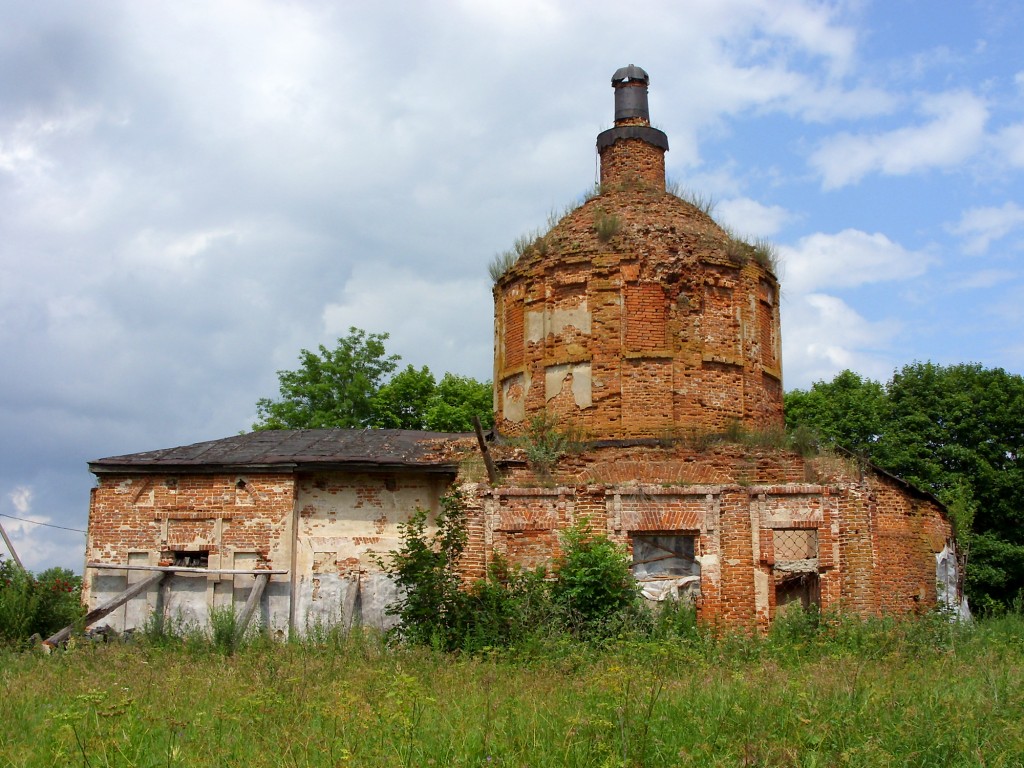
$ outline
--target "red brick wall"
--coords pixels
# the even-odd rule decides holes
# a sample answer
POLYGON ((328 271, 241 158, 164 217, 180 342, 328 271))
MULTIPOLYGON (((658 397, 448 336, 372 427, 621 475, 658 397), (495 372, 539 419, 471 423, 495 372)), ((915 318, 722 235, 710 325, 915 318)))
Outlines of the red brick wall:
MULTIPOLYGON (((211 568, 232 568, 235 552, 257 553, 257 560, 270 566, 287 568, 290 549, 288 534, 294 503, 294 488, 291 476, 284 474, 198 474, 194 475, 101 475, 91 495, 86 560, 114 564, 126 564, 130 552, 149 552, 152 564, 176 550, 209 552, 211 568)), ((86 570, 86 592, 94 572, 86 570)))
POLYGON ((939 506, 879 474, 827 458, 806 461, 794 452, 723 445, 704 450, 669 445, 597 449, 564 458, 550 477, 537 478, 527 468, 510 471, 502 488, 476 487, 469 549, 478 575, 493 551, 525 566, 549 565, 559 554, 559 531, 584 517, 615 541, 629 548, 631 532, 661 532, 695 535, 701 570, 700 620, 710 625, 733 629, 766 630, 776 613, 776 588, 786 573, 775 571, 779 531, 808 530, 817 542, 816 574, 822 610, 846 610, 859 615, 900 614, 935 606, 935 555, 951 537, 951 527, 939 506))
POLYGON ((620 139, 602 151, 600 179, 602 187, 612 187, 620 185, 644 184, 662 192, 665 188, 665 162, 663 150, 640 139, 620 139))
POLYGON ((777 281, 752 259, 742 266, 728 257, 726 235, 703 213, 672 195, 640 188, 607 191, 567 216, 545 238, 545 249, 528 252, 495 287, 496 329, 496 409, 498 430, 507 435, 522 434, 533 415, 544 411, 586 430, 593 438, 656 437, 672 431, 720 431, 737 420, 755 429, 782 425, 782 393, 778 353, 777 281), (577 386, 587 389, 588 398, 545 398, 545 372, 553 365, 589 366, 590 382, 583 383, 574 371, 577 386), (523 371, 530 384, 522 418, 506 418, 502 388, 523 371), (605 242, 597 238, 597 216, 618 218, 620 230, 605 242), (566 312, 584 313, 586 322, 565 319, 566 312), (520 358, 519 328, 525 326, 525 344, 520 358), (547 331, 537 335, 543 316, 547 331))

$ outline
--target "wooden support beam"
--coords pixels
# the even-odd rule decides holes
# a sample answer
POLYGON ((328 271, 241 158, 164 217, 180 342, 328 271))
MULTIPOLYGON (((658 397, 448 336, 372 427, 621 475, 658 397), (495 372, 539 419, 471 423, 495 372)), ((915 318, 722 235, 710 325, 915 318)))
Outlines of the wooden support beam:
POLYGON ((26 571, 11 541, 1 523, 0 525, 0 533, 14 561, 21 570, 26 571))
POLYGON ((238 641, 242 639, 253 614, 258 606, 262 595, 269 580, 269 574, 265 572, 255 577, 255 581, 244 606, 236 621, 235 639, 238 641))
POLYGON ((496 487, 499 483, 499 477, 485 440, 480 420, 478 416, 474 415, 473 420, 479 447, 483 456, 490 484, 496 487))
POLYGON ((45 640, 44 644, 50 647, 55 647, 69 638, 76 625, 86 627, 103 618, 126 603, 130 599, 147 590, 152 586, 161 582, 169 574, 165 573, 157 573, 130 586, 124 591, 109 601, 87 613, 82 620, 62 629, 45 640))
POLYGON ((282 575, 290 572, 286 569, 216 569, 180 566, 159 566, 114 564, 91 562, 85 567, 97 569, 112 570, 126 570, 149 571, 173 573, 186 573, 224 575, 259 575, 263 574, 276 575, 282 575))

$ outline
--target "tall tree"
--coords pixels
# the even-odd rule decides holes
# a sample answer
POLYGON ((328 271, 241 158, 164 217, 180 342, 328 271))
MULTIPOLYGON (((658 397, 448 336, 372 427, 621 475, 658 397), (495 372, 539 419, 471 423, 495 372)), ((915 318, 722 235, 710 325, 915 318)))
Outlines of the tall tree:
POLYGON ((300 368, 293 371, 279 371, 280 399, 261 398, 257 403, 258 420, 253 429, 267 429, 345 427, 362 427, 370 425, 374 416, 372 400, 386 376, 396 369, 399 355, 387 355, 384 343, 389 335, 371 333, 352 327, 347 336, 341 337, 333 350, 320 344, 318 354, 305 349, 300 352, 300 368))
POLYGON ((811 428, 823 439, 860 455, 870 455, 882 432, 882 415, 885 404, 885 391, 880 383, 864 378, 849 370, 843 370, 831 382, 817 381, 807 391, 795 390, 785 394, 784 403, 787 424, 791 426, 803 425, 811 428))
POLYGON ((373 416, 372 420, 373 426, 384 428, 405 429, 428 429, 427 413, 436 395, 437 385, 433 375, 427 367, 416 370, 411 364, 396 374, 376 392, 372 399, 373 416))
POLYGON ((943 367, 930 363, 913 363, 896 372, 884 388, 845 370, 830 383, 818 382, 808 391, 796 391, 786 394, 787 426, 809 426, 829 441, 868 456, 874 463, 935 494, 949 509, 962 544, 970 551, 966 585, 972 602, 983 608, 1009 604, 1024 591, 1024 377, 970 363, 943 367))
POLYGON ((369 427, 457 432, 473 431, 473 416, 479 416, 485 427, 493 425, 491 383, 448 373, 438 383, 426 365, 418 370, 411 365, 392 375, 398 365, 399 355, 388 355, 385 346, 388 334, 369 334, 357 328, 350 328, 348 335, 339 339, 334 350, 321 345, 317 353, 301 349, 299 369, 278 372, 280 391, 278 399, 262 398, 257 402, 258 420, 253 429, 344 428, 369 427))
POLYGON ((466 432, 474 430, 473 417, 479 416, 485 429, 493 426, 493 396, 490 382, 481 382, 469 377, 446 373, 438 384, 425 415, 425 422, 428 429, 449 432, 466 432))

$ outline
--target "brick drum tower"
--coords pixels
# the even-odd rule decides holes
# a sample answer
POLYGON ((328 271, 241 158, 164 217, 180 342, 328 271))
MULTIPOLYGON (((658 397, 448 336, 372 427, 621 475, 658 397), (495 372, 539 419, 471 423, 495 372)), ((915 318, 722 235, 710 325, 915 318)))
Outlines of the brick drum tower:
POLYGON ((666 134, 650 126, 647 72, 633 64, 614 73, 615 124, 596 138, 601 167, 599 192, 530 244, 495 284, 495 398, 497 430, 506 435, 522 434, 539 415, 580 428, 591 440, 673 436, 722 430, 735 423, 755 430, 782 426, 782 402, 779 285, 768 253, 732 236, 695 205, 666 190, 664 154, 669 148, 666 134))

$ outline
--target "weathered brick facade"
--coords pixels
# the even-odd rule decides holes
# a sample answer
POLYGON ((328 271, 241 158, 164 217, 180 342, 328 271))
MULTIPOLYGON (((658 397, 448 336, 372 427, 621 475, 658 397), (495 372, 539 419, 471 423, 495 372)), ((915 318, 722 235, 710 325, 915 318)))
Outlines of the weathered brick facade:
MULTIPOLYGON (((503 474, 496 484, 480 483, 476 447, 467 437, 384 430, 322 430, 251 434, 205 444, 92 462, 100 481, 92 496, 87 559, 98 566, 166 567, 197 562, 206 572, 174 575, 173 586, 141 595, 114 616, 115 626, 140 626, 153 609, 203 623, 211 607, 244 603, 254 575, 214 571, 275 570, 261 607, 264 625, 275 631, 301 631, 312 623, 356 620, 381 625, 395 589, 378 557, 400 545, 398 526, 418 507, 437 512, 442 491, 455 480, 467 491, 469 545, 462 563, 466 579, 482 577, 496 555, 521 566, 550 568, 558 557, 561 531, 582 520, 627 548, 648 598, 691 597, 707 625, 763 631, 786 606, 810 604, 867 615, 921 611, 937 603, 937 560, 955 562, 950 523, 936 500, 875 469, 830 457, 807 459, 793 452, 714 440, 724 434, 778 434, 783 425, 779 285, 769 260, 758 258, 695 206, 665 191, 665 134, 649 126, 646 73, 632 66, 615 73, 616 125, 599 136, 601 193, 564 217, 494 285, 496 434, 491 449, 503 474), (530 467, 523 447, 539 424, 572 430, 586 441, 549 467, 530 467)), ((92 605, 120 591, 146 571, 88 568, 85 592, 92 605)))
MULTIPOLYGON (((568 215, 540 239, 495 285, 495 393, 499 432, 511 435, 522 434, 537 415, 546 414, 595 438, 654 437, 684 431, 722 430, 734 422, 755 428, 782 427, 779 285, 769 266, 754 258, 700 209, 665 190, 664 153, 668 140, 642 116, 621 117, 600 139, 601 192, 568 215)), ((646 82, 630 81, 621 88, 646 91, 646 82)))
MULTIPOLYGON (((635 540, 651 535, 691 539, 699 588, 693 591, 702 621, 712 625, 766 629, 784 603, 799 602, 864 615, 895 614, 928 610, 937 603, 936 560, 950 545, 952 530, 937 501, 869 467, 828 457, 806 459, 791 451, 726 445, 702 449, 673 445, 590 448, 560 461, 554 475, 536 475, 523 463, 511 461, 503 486, 475 486, 477 513, 484 523, 470 536, 468 577, 480 577, 495 554, 526 567, 550 566, 559 554, 559 532, 582 519, 634 553, 635 540)), ((671 581, 671 574, 651 577, 651 581, 671 581)))
POLYGON ((683 447, 719 432, 771 432, 783 426, 779 287, 770 259, 735 239, 698 208, 666 191, 664 155, 668 139, 649 125, 644 71, 631 65, 613 76, 616 99, 615 127, 599 135, 600 192, 542 236, 495 285, 495 397, 497 431, 526 441, 541 422, 569 427, 598 445, 561 461, 549 478, 512 463, 501 487, 480 489, 477 513, 483 521, 472 541, 476 577, 495 553, 526 566, 551 563, 559 553, 559 531, 581 519, 626 546, 634 556, 636 573, 652 585, 676 583, 695 597, 703 622, 733 627, 766 628, 784 604, 814 604, 866 615, 909 612, 936 604, 936 559, 952 546, 952 530, 939 503, 874 470, 825 459, 806 460, 794 453, 737 447, 699 450, 683 447), (637 552, 653 548, 662 553, 646 563, 637 552))

